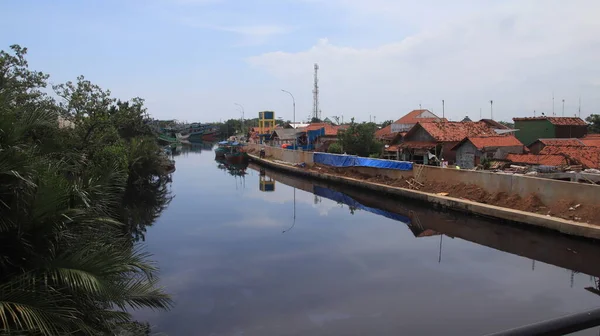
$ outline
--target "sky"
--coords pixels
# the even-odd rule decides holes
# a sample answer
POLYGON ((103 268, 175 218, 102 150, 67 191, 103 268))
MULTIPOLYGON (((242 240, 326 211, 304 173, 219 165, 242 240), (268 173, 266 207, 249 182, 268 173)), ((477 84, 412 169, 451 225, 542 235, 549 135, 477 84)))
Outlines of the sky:
POLYGON ((50 83, 59 84, 81 75, 111 92, 119 99, 144 98, 150 114, 155 118, 209 122, 242 117, 237 104, 242 104, 245 118, 256 118, 259 111, 272 110, 284 120, 293 120, 292 98, 281 89, 292 92, 296 101, 295 121, 306 120, 312 113, 313 65, 319 63, 320 106, 322 118, 336 116, 360 121, 397 119, 419 106, 451 120, 490 118, 504 120, 541 114, 562 116, 564 102, 565 116, 577 115, 581 98, 581 117, 600 112, 600 4, 598 0, 427 0, 415 1, 391 0, 0 0, 0 49, 7 50, 12 43, 27 47, 30 68, 51 74, 50 83))

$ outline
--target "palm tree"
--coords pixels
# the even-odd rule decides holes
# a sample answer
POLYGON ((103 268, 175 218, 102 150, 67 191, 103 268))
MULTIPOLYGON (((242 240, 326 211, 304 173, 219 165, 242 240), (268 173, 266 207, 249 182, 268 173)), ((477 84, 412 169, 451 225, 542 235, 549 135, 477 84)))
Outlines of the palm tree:
POLYGON ((107 170, 102 175, 91 175, 86 167, 86 155, 77 152, 65 153, 47 153, 33 135, 48 129, 56 130, 56 114, 46 109, 13 112, 5 105, 0 108, 0 334, 41 334, 46 335, 69 334, 103 334, 131 325, 131 317, 127 310, 145 307, 156 309, 168 309, 172 304, 171 299, 157 286, 156 267, 148 261, 148 254, 141 250, 123 233, 122 212, 118 210, 125 190, 128 174, 117 169, 107 170))

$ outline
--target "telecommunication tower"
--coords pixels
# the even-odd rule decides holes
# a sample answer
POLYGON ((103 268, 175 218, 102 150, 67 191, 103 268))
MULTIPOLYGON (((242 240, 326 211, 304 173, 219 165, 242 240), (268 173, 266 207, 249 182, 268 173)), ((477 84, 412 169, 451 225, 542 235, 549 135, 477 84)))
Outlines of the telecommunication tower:
POLYGON ((313 99, 313 107, 312 118, 321 119, 321 112, 319 108, 319 97, 318 76, 318 71, 319 67, 317 63, 315 63, 314 66, 314 78, 313 99))

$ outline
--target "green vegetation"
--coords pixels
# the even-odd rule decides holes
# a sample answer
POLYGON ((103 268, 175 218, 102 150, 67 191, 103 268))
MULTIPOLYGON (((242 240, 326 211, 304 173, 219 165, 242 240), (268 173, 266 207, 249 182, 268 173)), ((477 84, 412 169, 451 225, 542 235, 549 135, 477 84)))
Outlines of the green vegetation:
POLYGON ((333 142, 335 143, 331 143, 328 148, 328 153, 339 154, 340 154, 342 153, 342 149, 340 143, 338 142, 333 142))
POLYGON ((145 227, 153 222, 170 200, 164 159, 152 130, 145 124, 145 110, 142 99, 136 98, 129 101, 116 100, 107 92, 80 76, 77 81, 54 86, 59 102, 45 93, 47 74, 29 70, 25 57, 27 49, 14 45, 11 52, 0 51, 0 335, 110 334, 114 332, 148 330, 146 326, 132 320, 126 309, 139 308, 168 309, 173 302, 157 285, 156 268, 135 242, 142 237, 145 227))
POLYGON ((589 124, 589 133, 597 134, 600 133, 600 115, 598 114, 592 114, 585 119, 589 124))
POLYGON ((338 142, 341 147, 341 151, 350 154, 368 157, 372 154, 378 158, 383 148, 383 144, 379 142, 375 139, 374 134, 377 129, 377 125, 371 122, 355 123, 353 117, 347 129, 338 131, 338 142))

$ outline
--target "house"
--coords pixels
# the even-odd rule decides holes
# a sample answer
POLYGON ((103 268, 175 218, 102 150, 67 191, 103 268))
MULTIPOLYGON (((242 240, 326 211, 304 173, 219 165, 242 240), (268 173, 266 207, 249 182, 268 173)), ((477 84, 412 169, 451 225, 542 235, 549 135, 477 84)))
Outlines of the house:
POLYGON ((462 168, 471 169, 480 164, 483 159, 503 159, 508 154, 524 154, 524 146, 517 138, 511 135, 507 136, 496 135, 498 136, 481 136, 467 137, 453 147, 452 150, 456 152, 456 164, 462 168))
POLYGON ((337 135, 339 130, 345 128, 342 126, 338 126, 327 123, 312 123, 303 129, 307 134, 307 140, 309 144, 316 151, 327 151, 330 144, 337 141, 337 135))
POLYGON ((440 122, 419 122, 406 133, 399 147, 401 151, 402 159, 427 164, 431 155, 435 155, 439 159, 446 159, 449 163, 454 164, 456 153, 451 149, 464 139, 468 137, 493 136, 497 136, 496 132, 484 122, 456 122, 442 121, 440 122))
POLYGON ((561 155, 545 155, 523 154, 510 154, 506 155, 505 160, 518 164, 534 165, 553 166, 565 166, 569 164, 569 162, 565 156, 561 155))
POLYGON ((546 146, 540 151, 540 155, 561 155, 569 159, 571 164, 580 165, 585 169, 593 168, 596 169, 600 169, 600 148, 596 147, 591 147, 583 146, 579 147, 569 146, 546 146))
POLYGON ((420 109, 418 110, 414 110, 410 112, 401 118, 392 123, 390 129, 391 133, 407 132, 414 126, 418 123, 421 122, 448 121, 444 118, 440 118, 436 115, 430 111, 426 109, 420 109))
POLYGON ((543 138, 545 139, 539 139, 535 141, 531 144, 528 147, 532 154, 539 154, 545 146, 554 146, 577 147, 586 146, 580 139, 574 138, 553 138, 549 139, 543 138))
POLYGON ((580 118, 576 117, 549 117, 544 116, 540 117, 514 118, 515 128, 519 130, 515 136, 524 144, 529 145, 535 141, 542 138, 546 139, 551 138, 582 138, 587 134, 588 124, 580 118))
POLYGON ((282 128, 280 129, 275 129, 272 134, 270 138, 270 144, 273 146, 279 146, 285 144, 296 144, 301 145, 306 143, 306 132, 298 130, 292 128, 290 129, 282 128))

